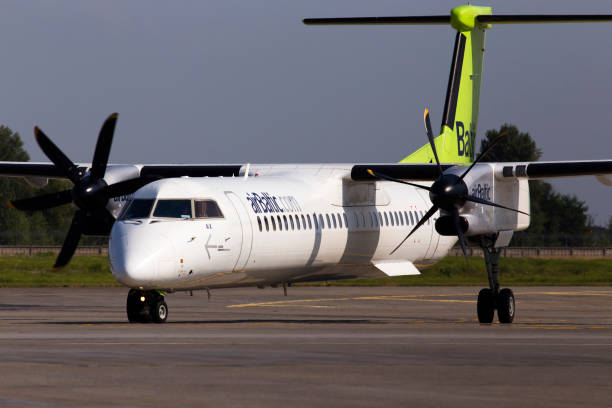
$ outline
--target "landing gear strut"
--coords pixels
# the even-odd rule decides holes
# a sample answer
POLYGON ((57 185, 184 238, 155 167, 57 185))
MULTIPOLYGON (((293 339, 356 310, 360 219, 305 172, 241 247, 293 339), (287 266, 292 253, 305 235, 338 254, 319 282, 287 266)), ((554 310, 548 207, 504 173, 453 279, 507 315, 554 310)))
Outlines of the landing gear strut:
POLYGON ((158 323, 162 323, 166 321, 168 314, 168 307, 164 300, 164 295, 157 291, 146 291, 135 289, 130 289, 127 298, 127 303, 126 307, 128 319, 130 323, 148 323, 153 322, 158 323))
POLYGON ((499 259, 501 255, 501 248, 494 247, 495 239, 488 237, 482 237, 480 241, 480 245, 484 253, 485 260, 489 283, 489 288, 484 288, 479 292, 477 304, 477 309, 478 319, 480 323, 492 323, 494 318, 494 312, 497 310, 498 319, 500 323, 512 323, 515 315, 515 301, 513 293, 511 289, 505 288, 500 290, 498 277, 499 267, 499 259))

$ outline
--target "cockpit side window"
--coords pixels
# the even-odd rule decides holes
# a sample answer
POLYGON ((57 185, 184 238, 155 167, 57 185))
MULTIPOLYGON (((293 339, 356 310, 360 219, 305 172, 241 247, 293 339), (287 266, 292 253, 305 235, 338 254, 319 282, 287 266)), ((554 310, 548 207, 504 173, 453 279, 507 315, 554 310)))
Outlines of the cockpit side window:
POLYGON ((153 217, 171 218, 175 218, 188 219, 192 218, 191 205, 191 200, 165 199, 159 199, 153 213, 153 217))
POLYGON ((144 218, 149 218, 155 199, 134 199, 124 211, 121 217, 122 220, 144 218))
POLYGON ((211 200, 194 200, 195 218, 222 218, 223 214, 215 201, 211 200))

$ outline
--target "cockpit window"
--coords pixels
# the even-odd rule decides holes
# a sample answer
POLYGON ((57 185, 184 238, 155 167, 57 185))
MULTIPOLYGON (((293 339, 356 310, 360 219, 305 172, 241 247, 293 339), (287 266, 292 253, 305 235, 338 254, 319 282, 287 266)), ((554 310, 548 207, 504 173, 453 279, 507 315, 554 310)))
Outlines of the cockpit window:
POLYGON ((224 217, 222 213, 216 202, 212 200, 194 200, 195 218, 217 218, 224 217))
POLYGON ((133 199, 129 205, 126 209, 120 219, 132 219, 145 218, 149 217, 154 201, 153 199, 133 199))
POLYGON ((171 218, 175 218, 188 219, 192 218, 191 205, 191 200, 173 200, 159 200, 158 201, 153 214, 154 217, 171 218))

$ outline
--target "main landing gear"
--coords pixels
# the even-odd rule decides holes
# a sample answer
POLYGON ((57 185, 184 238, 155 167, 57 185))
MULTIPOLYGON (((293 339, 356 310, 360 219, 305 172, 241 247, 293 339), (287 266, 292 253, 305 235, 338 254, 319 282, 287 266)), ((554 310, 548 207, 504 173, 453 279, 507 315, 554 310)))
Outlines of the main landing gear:
POLYGON ((130 289, 127 299, 127 315, 130 323, 148 323, 152 322, 159 323, 163 323, 166 321, 168 314, 168 307, 164 300, 164 296, 161 292, 152 290, 150 291, 146 291, 135 289, 130 289))
POLYGON ((512 323, 515 315, 515 300, 512 290, 508 288, 499 289, 499 282, 498 278, 499 266, 499 260, 501 253, 501 248, 494 248, 494 242, 484 237, 480 240, 480 245, 483 250, 490 287, 482 289, 479 293, 477 303, 477 312, 479 323, 492 323, 494 318, 494 312, 497 310, 498 319, 500 323, 512 323))

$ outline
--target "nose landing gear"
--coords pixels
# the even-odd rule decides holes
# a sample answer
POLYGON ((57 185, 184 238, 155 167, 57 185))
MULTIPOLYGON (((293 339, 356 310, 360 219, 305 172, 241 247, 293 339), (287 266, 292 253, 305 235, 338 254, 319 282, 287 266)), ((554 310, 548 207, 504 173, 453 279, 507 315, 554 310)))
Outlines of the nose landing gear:
POLYGON ((479 323, 492 323, 494 318, 494 313, 497 309, 498 319, 500 323, 512 323, 515 316, 515 299, 512 290, 508 288, 499 289, 499 282, 498 278, 499 266, 499 260, 501 253, 501 248, 495 248, 493 243, 487 243, 483 237, 480 245, 484 253, 485 260, 489 283, 490 288, 485 288, 480 291, 477 302, 477 312, 479 323))
POLYGON ((128 319, 130 323, 148 323, 152 322, 159 323, 163 323, 166 321, 168 314, 168 307, 164 300, 164 295, 157 291, 146 291, 135 289, 130 289, 127 298, 127 303, 126 307, 128 319))

